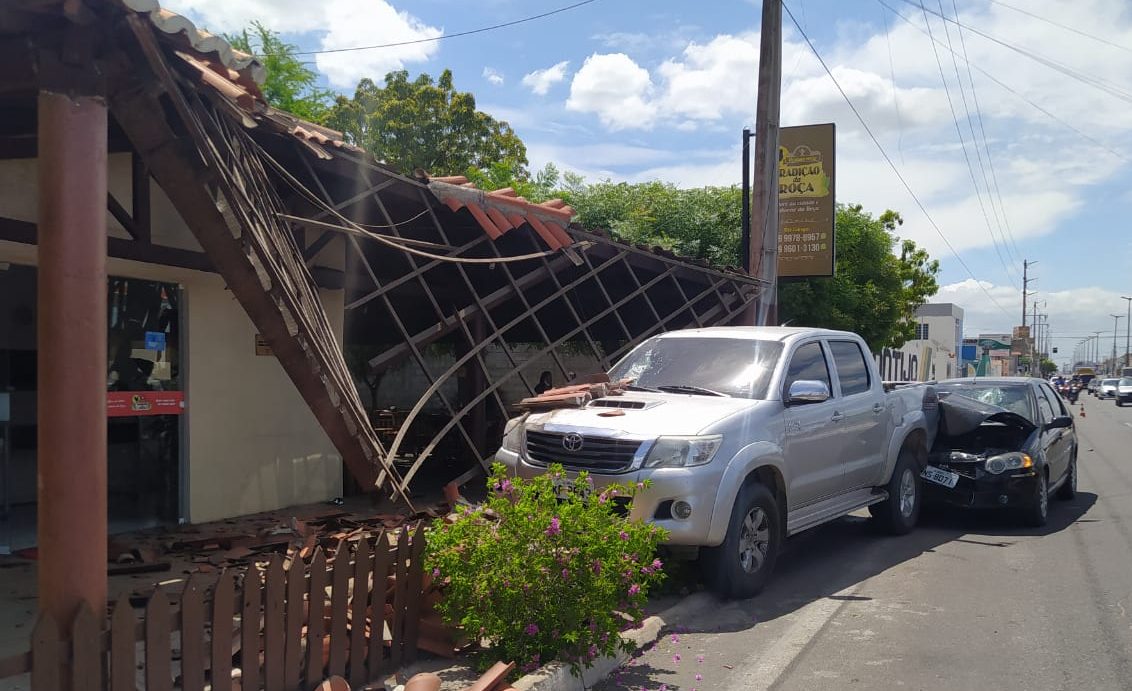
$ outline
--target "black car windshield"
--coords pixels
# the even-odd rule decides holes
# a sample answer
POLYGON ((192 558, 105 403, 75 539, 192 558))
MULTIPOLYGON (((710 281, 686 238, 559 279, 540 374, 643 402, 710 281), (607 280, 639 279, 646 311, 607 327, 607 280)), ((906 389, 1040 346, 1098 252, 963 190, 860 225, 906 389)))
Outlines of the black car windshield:
POLYGON ((1029 391, 1029 386, 1025 384, 996 384, 976 382, 962 382, 948 383, 938 384, 938 388, 941 393, 954 393, 988 404, 997 406, 1018 414, 1032 422, 1036 420, 1029 391))
POLYGON ((632 379, 635 386, 648 389, 663 387, 695 387, 731 396, 758 399, 766 399, 770 380, 782 351, 781 343, 774 341, 708 337, 657 337, 645 342, 616 365, 609 374, 612 381, 632 379))

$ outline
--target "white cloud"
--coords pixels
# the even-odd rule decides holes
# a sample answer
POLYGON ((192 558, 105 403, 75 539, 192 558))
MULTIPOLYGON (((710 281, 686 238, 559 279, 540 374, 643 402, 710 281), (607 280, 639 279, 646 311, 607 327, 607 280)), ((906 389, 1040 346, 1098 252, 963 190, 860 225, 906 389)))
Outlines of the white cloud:
POLYGON ((505 80, 503 75, 494 68, 485 66, 482 72, 482 76, 490 83, 497 86, 503 85, 505 80))
POLYGON ((522 80, 522 84, 527 87, 534 93, 538 95, 545 95, 553 85, 563 81, 565 77, 569 61, 562 61, 544 69, 535 70, 525 75, 522 80))
POLYGON ((649 72, 623 53, 591 54, 574 76, 566 106, 568 110, 594 113, 611 131, 629 128, 650 128, 657 109, 651 98, 654 87, 649 72))
POLYGON ((684 50, 680 59, 670 59, 661 64, 657 71, 665 82, 664 93, 660 100, 660 107, 665 114, 693 119, 717 120, 725 114, 753 112, 755 99, 755 85, 757 81, 759 51, 757 34, 719 35, 706 44, 690 43, 684 50))
MULTIPOLYGON (((306 0, 166 0, 163 4, 173 11, 185 13, 213 32, 231 32, 243 29, 253 21, 259 21, 269 28, 285 34, 310 32, 319 37, 319 49, 326 50, 412 41, 442 36, 443 29, 428 25, 407 12, 398 10, 387 0, 323 0, 317 3, 306 0)), ((436 54, 438 47, 434 41, 387 48, 319 54, 315 57, 316 66, 334 87, 351 88, 364 76, 379 78, 389 71, 403 68, 408 64, 426 61, 436 54)))

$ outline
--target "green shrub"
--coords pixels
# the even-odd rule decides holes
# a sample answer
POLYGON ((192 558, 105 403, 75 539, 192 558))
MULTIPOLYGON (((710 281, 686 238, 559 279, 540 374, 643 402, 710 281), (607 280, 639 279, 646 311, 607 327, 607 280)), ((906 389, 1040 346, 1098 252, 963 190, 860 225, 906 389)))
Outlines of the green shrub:
POLYGON ((583 472, 572 482, 558 465, 551 466, 546 474, 530 480, 508 477, 502 465, 496 464, 489 480, 489 496, 480 508, 457 507, 458 517, 452 524, 439 520, 429 535, 425 567, 444 584, 444 597, 438 608, 447 622, 461 626, 470 636, 490 641, 490 659, 514 661, 526 672, 554 658, 568 663, 576 675, 596 658, 628 647, 619 634, 640 624, 648 589, 665 578, 655 551, 665 532, 654 525, 626 519, 620 510, 643 486, 610 485, 594 491, 591 479, 583 472))

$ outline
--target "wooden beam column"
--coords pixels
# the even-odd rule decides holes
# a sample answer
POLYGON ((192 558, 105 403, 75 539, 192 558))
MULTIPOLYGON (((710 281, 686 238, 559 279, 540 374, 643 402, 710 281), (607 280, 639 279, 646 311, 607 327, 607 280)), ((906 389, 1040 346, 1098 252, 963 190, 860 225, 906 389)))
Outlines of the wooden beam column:
POLYGON ((38 348, 37 389, 39 604, 65 632, 82 602, 98 613, 104 612, 107 593, 106 548, 107 524, 107 431, 106 402, 107 328, 107 233, 105 215, 107 195, 107 105, 102 96, 80 96, 41 90, 38 99, 38 348))

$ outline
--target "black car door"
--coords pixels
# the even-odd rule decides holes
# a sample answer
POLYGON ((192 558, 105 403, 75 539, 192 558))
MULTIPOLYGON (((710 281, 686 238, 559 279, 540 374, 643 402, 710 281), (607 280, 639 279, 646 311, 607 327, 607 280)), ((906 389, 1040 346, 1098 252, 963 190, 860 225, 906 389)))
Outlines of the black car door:
POLYGON ((1049 429, 1045 426, 1055 418, 1068 414, 1060 398, 1048 385, 1043 383, 1037 386, 1038 407, 1041 429, 1041 442, 1050 471, 1049 478, 1051 485, 1057 482, 1068 469, 1071 432, 1070 428, 1049 429))

